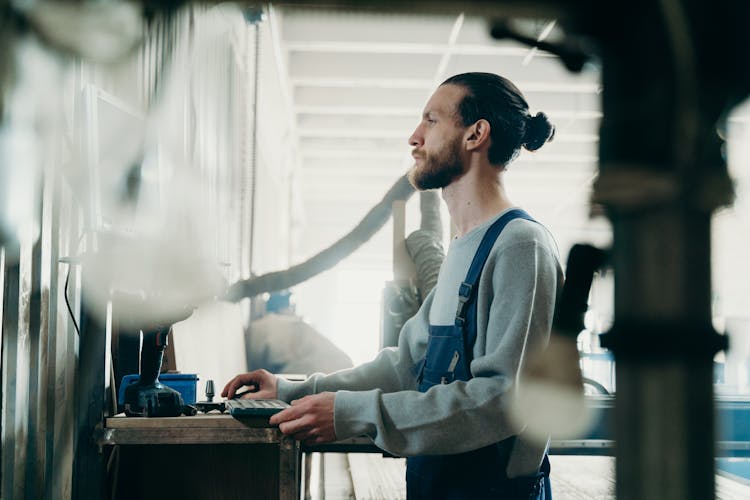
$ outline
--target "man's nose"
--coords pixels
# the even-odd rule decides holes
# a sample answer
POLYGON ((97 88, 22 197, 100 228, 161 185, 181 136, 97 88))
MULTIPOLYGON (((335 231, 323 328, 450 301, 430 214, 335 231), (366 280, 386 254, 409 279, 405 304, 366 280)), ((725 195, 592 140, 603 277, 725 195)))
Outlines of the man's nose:
POLYGON ((411 135, 408 140, 410 146, 414 147, 418 147, 422 145, 424 143, 422 135, 420 132, 420 127, 417 127, 411 135))

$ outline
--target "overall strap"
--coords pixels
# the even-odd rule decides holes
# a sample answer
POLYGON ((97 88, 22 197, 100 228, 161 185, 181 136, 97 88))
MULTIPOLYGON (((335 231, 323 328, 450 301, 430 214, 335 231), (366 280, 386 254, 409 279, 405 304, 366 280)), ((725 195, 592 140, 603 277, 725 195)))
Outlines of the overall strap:
POLYGON ((476 337, 476 325, 474 324, 476 316, 476 305, 477 287, 482 270, 495 242, 502 231, 509 222, 516 219, 523 219, 536 222, 528 213, 520 209, 512 209, 495 221, 487 230, 475 254, 464 281, 459 288, 459 295, 455 321, 455 325, 461 327, 470 326, 464 330, 468 355, 470 354, 476 337), (467 319, 471 320, 472 325, 467 325, 467 319), (473 314, 467 314, 471 308, 473 314))

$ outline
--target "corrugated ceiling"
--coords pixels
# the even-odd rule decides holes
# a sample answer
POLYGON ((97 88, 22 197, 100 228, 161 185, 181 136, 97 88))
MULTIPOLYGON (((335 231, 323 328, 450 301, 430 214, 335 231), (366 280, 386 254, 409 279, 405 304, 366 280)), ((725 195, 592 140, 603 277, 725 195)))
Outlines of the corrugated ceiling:
MULTIPOLYGON (((320 249, 342 234, 342 228, 351 227, 381 197, 391 183, 411 166, 407 139, 418 122, 423 105, 436 86, 448 76, 465 71, 489 71, 511 78, 524 93, 533 111, 545 111, 558 128, 555 140, 535 154, 524 154, 511 166, 507 181, 512 200, 526 208, 553 230, 565 254, 565 247, 580 239, 605 243, 609 238, 609 225, 603 220, 589 220, 588 196, 596 170, 599 122, 601 117, 599 71, 593 66, 578 74, 569 73, 556 57, 511 41, 493 40, 485 19, 457 16, 352 13, 307 9, 276 8, 271 11, 280 33, 280 45, 286 61, 300 151, 306 227, 315 228, 303 236, 307 249, 320 249)), ((551 38, 563 36, 552 19, 524 21, 524 30, 551 38)), ((369 246, 374 253, 380 245, 369 246)))

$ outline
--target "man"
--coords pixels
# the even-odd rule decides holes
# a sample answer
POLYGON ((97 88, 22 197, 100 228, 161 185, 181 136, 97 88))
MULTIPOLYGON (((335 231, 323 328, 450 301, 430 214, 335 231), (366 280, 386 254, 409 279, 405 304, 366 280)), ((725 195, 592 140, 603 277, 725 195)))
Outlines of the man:
POLYGON ((441 189, 456 231, 434 288, 416 315, 403 326, 398 348, 385 349, 371 362, 327 376, 314 376, 302 383, 290 383, 261 370, 237 376, 226 385, 222 394, 231 398, 242 385, 257 386, 253 397, 289 399, 293 405, 270 420, 296 439, 315 444, 367 434, 381 449, 407 458, 407 495, 409 499, 550 498, 546 444, 528 439, 508 411, 521 367, 530 354, 548 341, 556 297, 563 280, 555 243, 547 231, 513 206, 504 189, 504 172, 522 147, 534 151, 553 137, 554 129, 543 113, 530 116, 527 103, 511 81, 489 73, 466 73, 447 79, 428 100, 420 123, 409 139, 415 163, 409 178, 418 189, 441 189))

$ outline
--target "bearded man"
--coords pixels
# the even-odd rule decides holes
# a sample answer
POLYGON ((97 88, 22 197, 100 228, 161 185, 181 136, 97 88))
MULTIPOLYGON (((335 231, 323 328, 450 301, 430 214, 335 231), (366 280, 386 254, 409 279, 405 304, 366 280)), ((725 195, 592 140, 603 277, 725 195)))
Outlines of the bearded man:
POLYGON ((386 348, 368 363, 327 375, 316 374, 303 382, 289 382, 262 370, 239 375, 227 383, 222 395, 231 398, 241 386, 253 386, 257 391, 244 397, 284 399, 293 405, 270 419, 281 431, 307 443, 318 444, 362 435, 369 436, 378 447, 394 455, 407 457, 407 499, 551 499, 546 444, 524 437, 523 426, 509 417, 509 408, 519 371, 529 354, 545 345, 549 337, 556 298, 562 286, 563 274, 554 240, 548 231, 510 201, 505 189, 504 173, 522 148, 534 152, 554 136, 554 128, 543 113, 531 114, 522 93, 507 79, 490 73, 467 73, 451 77, 438 87, 427 103, 420 122, 409 139, 415 163, 408 177, 417 189, 442 189, 455 231, 435 287, 426 298, 417 314, 402 327, 398 348, 386 348))

